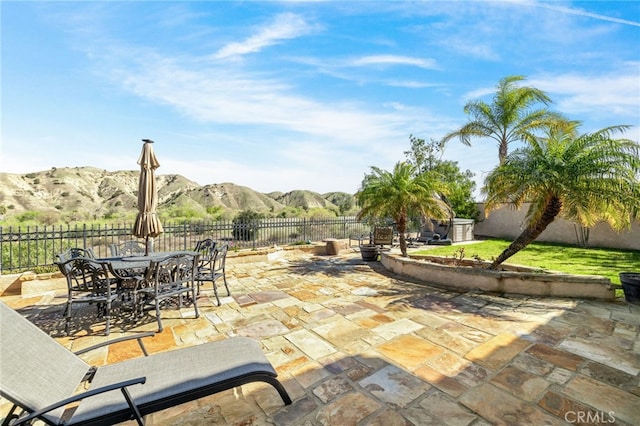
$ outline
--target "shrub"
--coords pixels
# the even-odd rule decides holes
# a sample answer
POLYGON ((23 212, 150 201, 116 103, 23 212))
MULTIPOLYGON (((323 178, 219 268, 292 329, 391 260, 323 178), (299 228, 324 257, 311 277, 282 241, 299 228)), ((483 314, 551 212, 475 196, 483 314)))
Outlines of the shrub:
POLYGON ((259 220, 263 218, 263 215, 253 210, 246 210, 241 212, 232 220, 232 234, 234 239, 242 241, 246 241, 253 240, 255 232, 255 225, 259 220))

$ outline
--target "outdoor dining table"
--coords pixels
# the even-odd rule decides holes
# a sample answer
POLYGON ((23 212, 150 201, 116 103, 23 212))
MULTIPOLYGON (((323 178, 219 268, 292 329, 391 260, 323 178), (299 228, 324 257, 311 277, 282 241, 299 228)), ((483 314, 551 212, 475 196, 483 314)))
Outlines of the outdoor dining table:
MULTIPOLYGON (((199 252, 182 250, 184 251, 174 251, 152 252, 146 255, 140 256, 119 256, 98 258, 97 261, 108 265, 109 270, 118 282, 118 290, 123 294, 122 301, 126 304, 129 302, 134 305, 138 302, 135 296, 136 291, 142 286, 145 286, 145 277, 148 269, 152 262, 158 262, 170 257, 178 255, 184 255, 193 256, 196 263, 199 256, 199 252)), ((135 310, 135 306, 131 307, 135 310)))
POLYGON ((176 255, 190 255, 196 257, 200 253, 193 251, 164 251, 162 252, 152 252, 147 255, 139 256, 120 256, 100 258, 96 259, 100 262, 106 262, 112 274, 119 279, 128 279, 138 277, 142 277, 152 261, 160 261, 166 258, 176 255))

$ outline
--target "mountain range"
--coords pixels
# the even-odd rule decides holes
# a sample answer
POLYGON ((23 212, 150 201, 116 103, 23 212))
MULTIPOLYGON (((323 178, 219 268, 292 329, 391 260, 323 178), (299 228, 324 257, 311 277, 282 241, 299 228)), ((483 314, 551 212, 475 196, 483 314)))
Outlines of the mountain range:
MULTIPOLYGON (((92 167, 73 167, 55 168, 49 170, 23 174, 0 173, 0 213, 7 217, 30 211, 54 214, 76 212, 78 216, 95 218, 124 216, 137 213, 137 200, 139 171, 109 171, 92 167)), ((305 190, 286 192, 261 193, 244 186, 228 183, 209 184, 202 186, 178 174, 156 175, 159 202, 158 209, 184 209, 203 214, 214 211, 220 216, 232 217, 238 212, 246 210, 275 214, 288 208, 308 210, 318 208, 342 214, 353 214, 355 202, 352 194, 337 192, 321 194, 305 190)))

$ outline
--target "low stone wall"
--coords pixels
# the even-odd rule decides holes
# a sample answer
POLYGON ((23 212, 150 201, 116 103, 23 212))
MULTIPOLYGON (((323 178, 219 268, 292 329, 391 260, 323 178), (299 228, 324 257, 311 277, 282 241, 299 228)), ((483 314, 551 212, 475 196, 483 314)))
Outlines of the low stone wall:
POLYGON ((608 278, 596 276, 583 276, 544 272, 496 271, 466 266, 452 266, 439 264, 420 259, 403 257, 398 254, 382 252, 381 261, 385 268, 395 273, 449 289, 455 289, 463 291, 478 290, 489 292, 552 297, 571 297, 606 300, 615 300, 615 292, 608 278))
POLYGON ((66 291, 66 280, 60 272, 39 274, 32 272, 26 272, 18 274, 13 274, 0 276, 0 295, 13 295, 32 296, 39 295, 51 292, 61 292, 66 291))
MULTIPOLYGON (((267 248, 261 248, 254 250, 229 251, 227 255, 227 265, 232 265, 238 263, 248 263, 270 261, 285 257, 299 255, 305 253, 320 255, 326 254, 326 244, 322 243, 313 243, 305 245, 278 246, 267 248)), ((339 240, 342 247, 346 247, 346 240, 339 240)))
MULTIPOLYGON (((12 295, 33 296, 53 292, 65 292, 67 287, 65 278, 60 272, 40 274, 36 274, 32 272, 25 272, 20 274, 0 275, 0 295, 12 295)), ((315 243, 314 244, 279 247, 263 248, 255 250, 242 250, 237 252, 231 251, 227 253, 227 265, 242 263, 263 262, 273 261, 281 258, 294 257, 306 253, 321 255, 326 255, 326 243, 315 243)), ((338 240, 339 249, 346 249, 348 245, 348 240, 338 240)))

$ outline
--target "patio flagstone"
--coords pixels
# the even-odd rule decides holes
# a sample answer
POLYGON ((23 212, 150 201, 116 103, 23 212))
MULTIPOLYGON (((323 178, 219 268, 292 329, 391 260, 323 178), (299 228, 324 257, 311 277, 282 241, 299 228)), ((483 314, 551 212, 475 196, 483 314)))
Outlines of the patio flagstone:
POLYGON ((336 349, 316 335, 307 330, 303 329, 288 334, 286 337, 288 340, 313 359, 318 359, 333 353, 336 352, 336 349))
POLYGON ((359 382, 358 384, 382 401, 389 404, 393 407, 402 408, 408 405, 431 387, 430 385, 425 383, 414 376, 399 368, 393 365, 389 365, 359 382))
MULTIPOLYGON (((330 425, 391 426, 451 425, 470 426, 543 424, 564 426, 576 412, 601 424, 638 425, 640 401, 640 307, 618 300, 614 302, 492 294, 474 290, 463 293, 412 281, 386 271, 380 262, 363 262, 357 249, 346 249, 334 256, 302 254, 290 258, 281 253, 270 260, 226 265, 231 297, 223 290, 222 305, 218 307, 211 289, 203 286, 197 303, 201 318, 193 318, 194 311, 188 304, 182 311, 170 306, 162 310, 164 331, 143 340, 150 354, 240 335, 257 339, 294 402, 285 407, 277 392, 264 383, 252 383, 146 416, 147 426, 247 425, 310 426, 330 425)), ((72 351, 105 341, 103 319, 95 319, 95 307, 80 307, 75 334, 63 337, 65 294, 47 293, 39 296, 1 295, 1 299, 72 351)), ((111 363, 143 355, 135 341, 128 341, 82 355, 91 364, 111 363)), ((109 339, 157 329, 155 312, 138 319, 115 319, 109 339)), ((0 398, 0 418, 10 410, 10 403, 0 398)))
POLYGON ((631 352, 631 342, 627 341, 629 351, 624 353, 613 353, 608 349, 611 347, 621 346, 626 342, 621 342, 620 339, 593 333, 586 337, 569 337, 562 342, 559 347, 575 354, 598 362, 633 375, 638 375, 640 372, 640 367, 638 364, 639 357, 631 352))
POLYGON ((637 424, 639 418, 640 396, 632 395, 619 389, 587 377, 579 376, 572 379, 565 387, 565 393, 572 398, 595 408, 603 412, 611 413, 616 419, 621 420, 630 424, 637 424))

